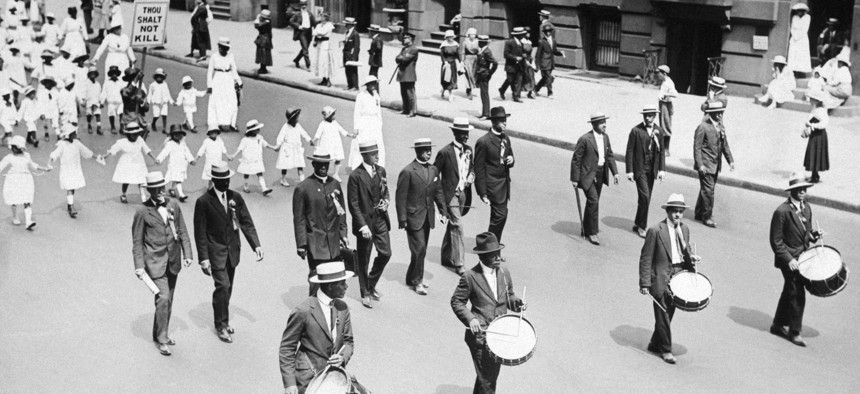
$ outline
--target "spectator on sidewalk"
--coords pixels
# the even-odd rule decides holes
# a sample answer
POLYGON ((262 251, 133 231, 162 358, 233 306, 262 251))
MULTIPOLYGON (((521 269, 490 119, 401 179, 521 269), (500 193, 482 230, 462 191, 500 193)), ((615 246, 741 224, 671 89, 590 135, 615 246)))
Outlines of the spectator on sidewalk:
MULTIPOLYGON (((290 17, 289 24, 294 30, 293 37, 293 41, 299 41, 301 46, 301 50, 293 60, 293 62, 297 68, 301 68, 299 61, 304 58, 306 67, 310 70, 311 64, 309 54, 309 46, 313 35, 317 35, 314 32, 317 23, 314 15, 307 10, 307 0, 299 0, 300 10, 290 17)), ((325 18, 326 22, 329 19, 325 18)))
POLYGON ((449 221, 443 238, 441 250, 441 264, 452 269, 460 276, 464 275, 465 252, 462 217, 469 212, 472 201, 472 186, 475 176, 472 163, 473 151, 467 143, 469 136, 469 132, 475 129, 469 123, 468 118, 455 118, 450 127, 454 135, 454 141, 440 149, 435 158, 434 165, 440 172, 443 196, 448 209, 449 221))
POLYGON ((355 102, 353 127, 356 138, 352 138, 349 160, 349 165, 350 169, 354 170, 360 166, 364 160, 360 152, 360 144, 372 141, 377 147, 378 165, 385 167, 385 148, 382 129, 382 119, 380 98, 378 92, 378 79, 374 76, 369 76, 364 84, 366 90, 362 91, 357 94, 355 102))
POLYGON ((732 172, 734 169, 734 162, 728 142, 724 125, 722 120, 725 108, 721 101, 713 101, 708 103, 705 112, 708 118, 702 121, 695 131, 694 136, 694 168, 698 173, 700 184, 700 190, 695 209, 695 215, 694 219, 700 221, 709 227, 715 228, 717 224, 713 221, 714 191, 718 176, 722 166, 722 158, 724 154, 732 172))
POLYGON ((321 15, 321 21, 313 29, 314 42, 313 46, 317 49, 314 57, 313 68, 315 76, 323 78, 318 85, 330 87, 334 61, 333 55, 330 44, 330 34, 334 31, 334 26, 330 21, 330 15, 324 11, 321 15))
POLYGON ((256 46, 256 52, 255 63, 261 65, 257 74, 268 74, 267 66, 272 66, 272 50, 273 46, 272 37, 272 33, 271 12, 267 9, 260 12, 254 24, 258 31, 258 35, 254 42, 256 46))
POLYGON ((553 89, 552 85, 554 81, 554 77, 552 73, 554 69, 555 62, 554 57, 559 56, 564 57, 564 54, 557 49, 557 45, 553 38, 554 26, 550 23, 542 25, 542 36, 538 44, 535 59, 541 74, 541 78, 535 87, 534 94, 539 96, 539 92, 545 85, 547 89, 547 97, 552 99, 553 93, 553 89))
POLYGON ((368 58, 368 64, 370 68, 369 76, 370 74, 378 78, 378 71, 382 66, 382 59, 384 44, 382 38, 379 33, 380 26, 372 23, 368 28, 369 33, 372 34, 371 39, 371 44, 368 50, 369 57, 368 58))
POLYGON ((810 26, 811 18, 809 14, 809 7, 804 3, 797 3, 791 7, 790 38, 788 52, 788 64, 791 69, 798 72, 808 73, 812 71, 811 63, 810 46, 808 32, 810 26))
POLYGON ((360 38, 356 29, 356 21, 353 17, 348 17, 343 21, 347 28, 342 47, 342 55, 347 85, 347 90, 358 90, 358 65, 360 50, 360 38))
POLYGON ((115 22, 111 22, 111 27, 108 34, 102 41, 102 42, 91 59, 91 63, 95 64, 99 61, 103 54, 107 53, 104 63, 105 75, 111 66, 115 66, 122 70, 126 70, 130 65, 136 61, 136 57, 127 34, 122 33, 122 25, 115 22))
POLYGON ((458 89, 458 72, 461 68, 460 64, 459 45, 456 41, 456 35, 453 30, 446 30, 444 38, 446 39, 440 44, 441 70, 441 82, 442 89, 440 98, 445 99, 445 93, 448 92, 448 101, 453 103, 453 91, 458 89))
POLYGON ((515 27, 511 34, 511 38, 505 41, 503 56, 505 60, 505 71, 507 75, 506 79, 499 89, 501 99, 505 100, 505 92, 510 86, 512 93, 513 102, 521 102, 520 96, 522 85, 524 61, 524 51, 521 39, 525 34, 525 30, 521 27, 515 27))
POLYGON ((757 98, 758 103, 767 104, 769 109, 776 108, 777 105, 781 105, 785 102, 793 99, 794 95, 793 91, 796 87, 793 71, 788 67, 785 57, 778 55, 772 60, 773 66, 773 80, 769 83, 765 94, 757 98))
POLYGON ((476 81, 475 76, 477 59, 480 47, 477 31, 474 27, 470 27, 467 31, 460 48, 460 57, 463 63, 467 84, 466 92, 468 99, 472 100, 473 97, 472 90, 476 88, 476 81))
POLYGON ((655 178, 662 182, 665 175, 665 158, 661 144, 663 131, 654 121, 659 112, 656 108, 646 107, 640 113, 643 117, 643 122, 635 126, 629 134, 625 158, 625 166, 628 180, 636 184, 638 198, 633 230, 642 238, 646 237, 647 224, 650 201, 652 195, 655 178))
POLYGON ((618 185, 618 177, 616 164, 608 135, 606 133, 606 120, 609 118, 602 113, 598 112, 592 114, 589 121, 592 126, 592 130, 582 135, 576 144, 571 163, 570 180, 574 188, 579 188, 583 190, 587 200, 583 215, 583 234, 593 245, 600 245, 599 238, 599 201, 603 185, 609 185, 610 173, 614 179, 614 184, 618 185))
POLYGON ((662 65, 657 68, 658 74, 658 78, 661 82, 660 90, 658 94, 658 101, 660 113, 660 125, 663 131, 663 145, 662 149, 666 157, 670 156, 670 145, 673 127, 672 126, 672 117, 674 113, 673 102, 678 94, 673 81, 669 76, 670 68, 666 65, 662 65))
POLYGON ((510 169, 515 165, 514 154, 509 136, 503 133, 506 131, 507 119, 510 115, 506 113, 505 108, 500 106, 492 108, 489 119, 493 122, 490 131, 478 139, 475 145, 474 166, 476 191, 481 200, 491 208, 488 230, 501 240, 508 215, 508 203, 510 199, 511 189, 510 169))
POLYGON ((811 176, 808 181, 812 183, 816 183, 820 182, 820 172, 829 170, 829 155, 828 138, 826 129, 829 123, 829 117, 827 109, 822 104, 823 97, 823 92, 819 91, 810 91, 807 95, 813 107, 810 114, 810 119, 806 122, 802 137, 808 138, 808 142, 804 159, 804 166, 807 171, 811 172, 811 176))
POLYGON ((404 32, 402 37, 403 47, 400 54, 396 56, 395 60, 398 66, 397 75, 397 80, 400 84, 402 103, 402 109, 401 113, 411 117, 415 117, 417 110, 417 102, 415 92, 415 84, 417 79, 416 72, 416 66, 419 54, 419 50, 414 43, 415 34, 404 32))
POLYGON ((488 121, 490 114, 489 81, 497 69, 498 64, 488 46, 489 42, 489 36, 485 35, 478 36, 479 44, 479 49, 475 65, 475 78, 476 86, 480 91, 480 96, 482 104, 481 114, 479 119, 488 121))
POLYGON ((840 106, 851 96, 853 91, 852 86, 852 77, 849 68, 851 64, 848 51, 846 50, 839 54, 835 59, 838 65, 824 86, 823 95, 821 96, 824 107, 828 109, 832 109, 840 106))
POLYGON ((218 53, 213 55, 209 62, 207 77, 207 91, 210 95, 208 106, 208 129, 227 127, 232 131, 238 131, 236 124, 238 112, 238 105, 237 88, 241 88, 242 81, 238 73, 234 55, 229 53, 231 46, 230 39, 222 36, 218 41, 218 53))
POLYGON ((849 43, 849 36, 840 30, 839 21, 835 18, 828 18, 825 29, 819 34, 817 45, 818 58, 820 63, 825 63, 830 59, 835 57, 841 53, 843 47, 847 47, 849 43))
POLYGON ((530 27, 523 28, 527 31, 526 32, 521 41, 523 45, 523 65, 522 69, 523 77, 522 91, 526 92, 528 98, 535 99, 534 91, 536 83, 535 82, 535 72, 537 69, 534 59, 533 52, 534 46, 530 39, 530 27))
POLYGON ((190 21, 192 29, 191 42, 191 51, 186 57, 194 57, 194 50, 198 50, 200 55, 197 60, 202 62, 206 57, 206 52, 211 49, 211 43, 208 25, 212 17, 207 4, 207 0, 197 0, 196 6, 194 10, 190 21))
POLYGON ((555 36, 554 27, 550 20, 551 16, 551 12, 546 10, 542 10, 538 13, 540 20, 540 32, 546 31, 545 30, 548 25, 550 27, 551 35, 554 41, 555 36))

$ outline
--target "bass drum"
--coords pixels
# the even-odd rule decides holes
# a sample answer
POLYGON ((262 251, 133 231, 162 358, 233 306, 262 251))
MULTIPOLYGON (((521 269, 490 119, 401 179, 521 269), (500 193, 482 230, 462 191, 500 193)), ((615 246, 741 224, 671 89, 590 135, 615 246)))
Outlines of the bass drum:
POLYGON ((840 252, 831 246, 820 245, 809 249, 802 253, 798 259, 798 271, 803 278, 804 286, 810 294, 820 297, 827 297, 835 295, 841 291, 847 286, 848 276, 848 271, 841 257, 840 252))

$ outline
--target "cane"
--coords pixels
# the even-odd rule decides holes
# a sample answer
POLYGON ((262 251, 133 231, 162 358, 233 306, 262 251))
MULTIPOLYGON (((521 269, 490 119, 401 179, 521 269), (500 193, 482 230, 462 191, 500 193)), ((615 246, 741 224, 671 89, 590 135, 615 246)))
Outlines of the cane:
POLYGON ((580 236, 584 238, 585 237, 584 232, 584 227, 582 215, 582 211, 580 198, 579 189, 575 187, 575 190, 578 212, 581 228, 580 236))
POLYGON ((390 85, 394 79, 398 71, 399 67, 400 66, 396 67, 395 66, 394 72, 393 72, 388 84, 390 85))

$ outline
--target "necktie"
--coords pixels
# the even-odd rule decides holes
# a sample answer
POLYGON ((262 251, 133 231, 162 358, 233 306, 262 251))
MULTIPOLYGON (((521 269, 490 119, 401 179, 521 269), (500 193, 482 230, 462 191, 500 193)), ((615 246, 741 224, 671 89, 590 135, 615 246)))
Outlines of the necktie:
POLYGON ((679 250, 679 254, 682 260, 683 260, 683 252, 685 248, 685 246, 682 235, 680 226, 676 225, 675 228, 675 233, 677 241, 677 245, 679 250))
POLYGON ((225 213, 226 211, 229 215, 229 209, 228 204, 226 198, 226 193, 224 192, 220 192, 222 193, 219 193, 221 198, 221 202, 225 209, 225 213))
POLYGON ((376 175, 376 168, 377 167, 373 166, 371 168, 371 178, 374 178, 376 175))
POLYGON ((333 339, 334 337, 336 332, 337 318, 336 309, 334 304, 334 300, 332 300, 329 305, 330 309, 330 328, 332 336, 333 339))
POLYGON ((506 141, 503 134, 502 134, 498 137, 501 139, 500 144, 500 163, 504 165, 505 163, 506 145, 506 141))

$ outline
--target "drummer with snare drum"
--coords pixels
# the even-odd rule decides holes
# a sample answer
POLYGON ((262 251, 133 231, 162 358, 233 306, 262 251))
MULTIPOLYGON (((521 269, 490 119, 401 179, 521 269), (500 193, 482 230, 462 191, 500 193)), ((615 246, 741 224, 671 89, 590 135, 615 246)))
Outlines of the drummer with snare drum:
POLYGON ((675 310, 675 306, 667 288, 671 276, 681 270, 694 270, 700 258, 691 252, 689 240, 689 228, 681 222, 684 212, 688 207, 682 194, 675 193, 670 196, 666 204, 662 205, 667 214, 667 219, 659 222, 648 229, 640 255, 639 266, 639 280, 640 294, 652 296, 655 321, 655 329, 647 349, 651 352, 659 354, 665 363, 675 364, 676 360, 672 352, 671 323, 675 310))
POLYGON ((526 309, 526 304, 515 295, 509 270, 500 266, 501 261, 500 252, 504 245, 500 244, 493 233, 485 232, 476 236, 476 247, 472 250, 479 255, 480 263, 465 271, 451 299, 451 306, 458 319, 468 328, 465 333, 465 341, 470 350, 477 376, 473 393, 494 394, 501 364, 493 358, 486 345, 486 335, 484 331, 495 318, 505 314, 510 310, 521 312, 526 309), (467 308, 467 302, 471 302, 471 309, 467 308))
POLYGON ((785 191, 789 192, 789 198, 777 207, 772 217, 770 229, 770 244, 775 256, 775 267, 779 268, 784 279, 784 285, 770 330, 772 334, 785 338, 797 346, 805 347, 807 345, 800 335, 805 302, 805 291, 802 277, 798 271, 799 266, 798 257, 822 236, 822 232, 812 230, 812 214, 807 200, 807 189, 812 186, 801 173, 792 173, 789 184, 785 191))

